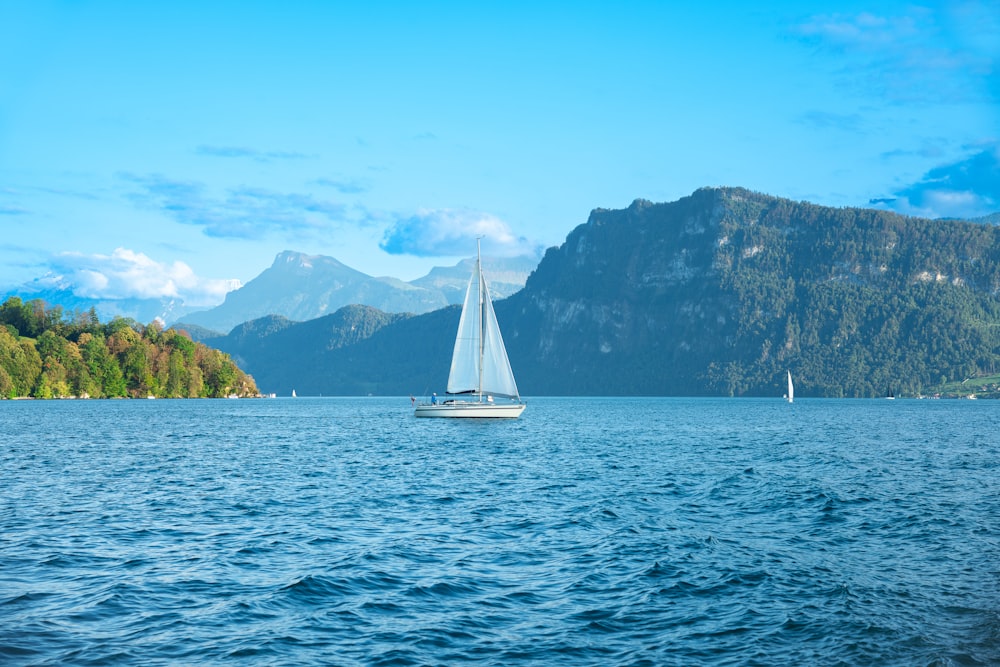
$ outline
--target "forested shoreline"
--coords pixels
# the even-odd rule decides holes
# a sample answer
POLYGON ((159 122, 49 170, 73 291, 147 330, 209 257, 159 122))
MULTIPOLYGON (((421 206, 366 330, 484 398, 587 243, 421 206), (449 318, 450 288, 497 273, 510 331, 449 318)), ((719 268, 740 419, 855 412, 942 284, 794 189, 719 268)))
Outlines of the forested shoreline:
POLYGON ((65 313, 60 306, 49 307, 40 300, 23 301, 18 297, 10 297, 0 307, 0 398, 213 398, 258 396, 255 380, 240 369, 227 354, 192 341, 186 332, 163 328, 157 321, 145 326, 129 318, 116 318, 105 324, 101 323, 95 311, 65 313))

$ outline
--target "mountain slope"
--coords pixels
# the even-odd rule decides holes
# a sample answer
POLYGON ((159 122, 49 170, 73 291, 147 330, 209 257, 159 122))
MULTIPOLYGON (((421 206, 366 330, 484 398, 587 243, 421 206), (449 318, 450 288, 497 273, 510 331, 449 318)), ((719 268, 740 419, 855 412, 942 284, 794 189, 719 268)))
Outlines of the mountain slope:
POLYGON ((865 209, 834 209, 772 197, 737 188, 703 189, 674 203, 654 204, 640 200, 621 211, 598 210, 557 249, 549 251, 523 291, 506 303, 513 358, 526 360, 521 376, 536 393, 780 394, 781 376, 790 367, 802 395, 879 396, 890 383, 913 394, 945 377, 988 371, 997 360, 1000 229, 970 223, 930 221, 865 209))
MULTIPOLYGON (((522 289, 528 276, 537 266, 539 260, 535 257, 521 256, 523 257, 503 258, 482 257, 483 267, 489 281, 491 292, 496 299, 502 299, 522 289)), ((475 259, 466 259, 451 267, 435 267, 425 276, 411 282, 411 285, 442 292, 449 304, 461 304, 474 266, 475 259)))
MULTIPOLYGON (((228 293, 224 303, 210 310, 186 314, 182 321, 225 333, 240 323, 270 315, 280 315, 296 321, 305 321, 332 313, 343 306, 361 304, 394 313, 425 313, 462 301, 472 267, 465 261, 454 267, 437 267, 427 276, 409 283, 390 277, 375 278, 347 266, 333 258, 286 251, 277 256, 272 266, 238 290, 228 293)), ((527 257, 484 260, 484 266, 497 268, 493 274, 498 277, 497 294, 503 296, 519 290, 537 261, 527 257)))
MULTIPOLYGON (((988 373, 1000 364, 1000 228, 967 222, 922 220, 869 209, 833 209, 733 188, 705 188, 675 202, 659 204, 638 200, 625 210, 598 209, 558 247, 549 250, 522 290, 495 306, 522 395, 782 395, 786 369, 793 371, 799 396, 878 396, 891 384, 897 395, 915 394, 944 381, 988 373)), ((287 363, 281 372, 303 386, 307 378, 316 393, 417 393, 444 388, 459 310, 451 308, 386 323, 355 343, 328 349, 326 339, 303 336, 296 345, 313 350, 309 366, 287 363)), ((292 360, 303 351, 267 344, 267 355, 292 360)), ((271 378, 251 370, 263 391, 270 391, 271 378)))
MULTIPOLYGON (((351 305, 329 315, 300 323, 293 322, 284 317, 271 315, 237 326, 226 336, 204 340, 205 344, 228 353, 237 364, 250 375, 266 378, 265 393, 290 394, 294 388, 300 395, 343 393, 329 390, 337 376, 336 371, 327 367, 324 362, 330 351, 345 347, 352 347, 370 337, 384 327, 411 317, 407 315, 386 313, 367 306, 351 305)), ((356 388, 350 394, 365 393, 356 388)))
POLYGON ((367 304, 388 312, 414 311, 423 312, 448 305, 442 295, 392 279, 377 279, 347 266, 332 257, 313 256, 287 251, 279 254, 271 266, 240 289, 227 294, 224 303, 210 310, 185 315, 184 322, 195 324, 219 331, 228 331, 240 323, 274 314, 298 321, 311 320, 350 304, 367 304))

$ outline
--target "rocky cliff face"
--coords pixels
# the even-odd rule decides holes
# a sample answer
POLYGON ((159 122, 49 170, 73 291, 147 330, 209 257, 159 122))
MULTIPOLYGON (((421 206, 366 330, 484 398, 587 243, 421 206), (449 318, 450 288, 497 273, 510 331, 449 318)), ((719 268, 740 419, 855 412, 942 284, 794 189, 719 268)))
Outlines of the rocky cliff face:
MULTIPOLYGON (((773 197, 737 188, 703 189, 675 202, 659 204, 638 200, 625 210, 593 210, 588 221, 570 233, 562 247, 550 249, 523 291, 498 307, 515 368, 524 385, 544 393, 607 393, 698 394, 767 393, 781 385, 777 380, 786 368, 803 371, 802 387, 826 394, 863 395, 913 372, 939 374, 911 358, 925 354, 905 328, 934 313, 933 328, 978 342, 976 318, 991 319, 1000 285, 1000 229, 970 223, 921 220, 869 209, 835 209, 773 197), (947 325, 937 316, 946 317, 955 299, 960 310, 947 325)), ((940 358, 933 365, 962 363, 958 352, 948 359, 940 358)), ((969 344, 978 358, 995 353, 969 344)))
POLYGON ((673 204, 655 204, 638 199, 626 210, 593 210, 587 223, 574 230, 561 247, 550 249, 523 292, 502 309, 505 315, 511 307, 510 346, 515 358, 532 358, 524 373, 525 385, 542 385, 541 393, 558 392, 558 385, 568 381, 591 387, 590 393, 648 393, 689 393, 689 377, 699 359, 714 355, 731 331, 736 307, 735 300, 718 293, 719 271, 714 261, 724 211, 717 198, 707 191, 673 204), (532 366, 545 370, 534 374, 532 366))

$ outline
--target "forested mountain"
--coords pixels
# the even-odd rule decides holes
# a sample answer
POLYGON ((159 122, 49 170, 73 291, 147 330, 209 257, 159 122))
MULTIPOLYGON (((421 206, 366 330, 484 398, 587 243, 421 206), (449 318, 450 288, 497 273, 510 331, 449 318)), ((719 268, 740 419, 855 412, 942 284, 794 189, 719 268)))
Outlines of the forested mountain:
POLYGON ((253 380, 239 369, 226 354, 198 343, 172 329, 164 331, 156 324, 143 326, 130 319, 116 318, 107 324, 100 324, 95 310, 65 316, 61 306, 49 308, 40 300, 25 303, 14 296, 0 305, 0 398, 32 397, 41 398, 77 397, 106 398, 131 397, 198 397, 255 396, 258 392, 253 380))
POLYGON ((995 372, 1000 351, 1000 229, 973 223, 916 219, 876 210, 822 207, 733 188, 703 189, 674 203, 658 204, 638 200, 625 210, 598 210, 557 249, 550 250, 523 291, 504 305, 513 364, 531 392, 562 393, 565 386, 585 388, 586 393, 780 395, 781 379, 790 368, 800 395, 878 396, 892 385, 897 393, 915 394, 949 379, 995 372))
MULTIPOLYGON (((781 395, 785 370, 792 370, 799 396, 880 396, 891 386, 897 395, 917 394, 943 382, 996 372, 1000 363, 1000 227, 966 222, 917 219, 872 209, 829 208, 732 188, 705 188, 675 202, 658 204, 638 200, 625 210, 598 209, 558 247, 549 250, 522 290, 495 306, 522 395, 781 395)), ((450 309, 387 321, 370 310, 358 314, 367 334, 340 345, 341 329, 303 334, 287 346, 275 333, 254 353, 246 340, 240 357, 266 392, 299 388, 299 394, 418 393, 444 389, 459 309, 450 309), (273 359, 265 372, 259 361, 273 359)), ((279 333, 292 341, 292 331, 308 323, 286 327, 279 333)))
MULTIPOLYGON (((334 367, 329 367, 324 363, 331 351, 352 346, 370 337, 382 328, 409 317, 402 314, 389 314, 367 306, 352 305, 345 307, 330 315, 300 323, 295 323, 281 316, 270 316, 242 324, 223 337, 205 339, 205 344, 226 351, 240 367, 252 373, 259 373, 268 378, 267 393, 290 394, 293 389, 301 395, 331 394, 328 387, 347 381, 334 367), (303 374, 302 369, 311 369, 303 374)), ((365 377, 359 377, 355 390, 347 393, 369 393, 358 388, 364 385, 365 377)))

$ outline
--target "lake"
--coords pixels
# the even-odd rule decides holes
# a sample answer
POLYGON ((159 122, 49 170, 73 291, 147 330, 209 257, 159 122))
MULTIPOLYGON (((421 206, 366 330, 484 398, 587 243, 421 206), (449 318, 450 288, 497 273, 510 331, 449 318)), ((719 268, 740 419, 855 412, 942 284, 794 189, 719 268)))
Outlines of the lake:
POLYGON ((538 398, 514 421, 416 419, 405 397, 229 400, 0 401, 0 663, 7 665, 457 665, 997 665, 1000 659, 1000 401, 708 399, 650 398, 538 398))

